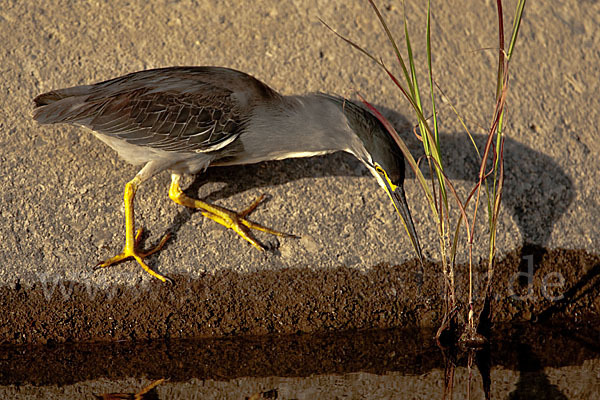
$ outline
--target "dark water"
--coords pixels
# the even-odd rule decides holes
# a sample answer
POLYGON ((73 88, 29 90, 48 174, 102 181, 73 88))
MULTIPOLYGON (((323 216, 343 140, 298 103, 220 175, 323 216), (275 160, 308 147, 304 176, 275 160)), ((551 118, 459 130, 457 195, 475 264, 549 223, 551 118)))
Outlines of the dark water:
POLYGON ((294 399, 333 398, 361 399, 444 398, 450 398, 450 385, 453 398, 551 399, 600 398, 600 324, 588 323, 580 326, 566 324, 561 326, 525 325, 508 328, 496 327, 489 347, 478 353, 470 355, 461 351, 443 351, 437 347, 431 330, 384 330, 315 335, 300 335, 201 340, 50 345, 45 346, 0 348, 0 398, 88 398, 112 392, 137 394, 154 380, 167 379, 137 398, 153 399, 262 398, 294 399))

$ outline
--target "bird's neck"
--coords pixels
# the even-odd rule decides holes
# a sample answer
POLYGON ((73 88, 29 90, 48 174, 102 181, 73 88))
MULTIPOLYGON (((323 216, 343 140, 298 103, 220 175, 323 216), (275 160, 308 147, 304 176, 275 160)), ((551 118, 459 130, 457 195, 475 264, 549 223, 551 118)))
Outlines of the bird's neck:
POLYGON ((348 120, 339 103, 332 98, 319 94, 311 94, 300 96, 284 96, 274 103, 259 107, 255 110, 254 117, 249 126, 248 134, 260 133, 261 140, 275 142, 278 146, 265 146, 266 148, 276 147, 279 154, 271 154, 270 159, 280 159, 292 157, 305 157, 341 151, 345 151, 355 154, 362 144, 350 126, 348 120))

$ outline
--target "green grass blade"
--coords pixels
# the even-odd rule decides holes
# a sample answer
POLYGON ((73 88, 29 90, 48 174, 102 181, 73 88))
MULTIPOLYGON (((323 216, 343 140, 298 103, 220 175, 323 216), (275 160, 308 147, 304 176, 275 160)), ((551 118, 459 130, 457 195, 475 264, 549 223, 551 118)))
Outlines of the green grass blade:
POLYGON ((517 38, 521 22, 526 0, 520 0, 516 8, 515 16, 513 22, 513 27, 511 35, 511 39, 508 50, 507 55, 507 59, 510 60, 517 38))
MULTIPOLYGON (((435 142, 430 144, 436 148, 436 154, 440 155, 441 151, 439 137, 437 114, 433 78, 433 69, 431 53, 431 17, 430 2, 429 0, 427 13, 426 40, 427 54, 430 90, 432 108, 433 128, 435 142)), ((447 194, 443 178, 442 179, 443 165, 442 161, 439 157, 435 159, 439 165, 439 171, 436 167, 442 198, 447 212, 448 212, 448 203, 447 194)))
MULTIPOLYGON (((414 58, 410 42, 410 37, 409 35, 406 15, 404 12, 404 22, 405 38, 407 50, 409 64, 410 70, 410 79, 407 80, 412 89, 415 101, 421 112, 423 111, 421 102, 419 89, 415 66, 414 62, 414 58)), ((424 134, 423 129, 420 133, 424 134)))

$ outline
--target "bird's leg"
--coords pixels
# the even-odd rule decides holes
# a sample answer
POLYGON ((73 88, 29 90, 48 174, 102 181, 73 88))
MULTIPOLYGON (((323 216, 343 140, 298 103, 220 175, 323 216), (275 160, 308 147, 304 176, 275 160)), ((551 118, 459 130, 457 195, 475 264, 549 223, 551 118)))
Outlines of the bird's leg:
POLYGON ((149 385, 145 387, 139 392, 135 395, 135 399, 143 399, 145 394, 146 394, 165 381, 164 377, 163 379, 159 379, 150 383, 149 385))
POLYGON ((159 398, 148 394, 153 390, 159 385, 165 381, 165 379, 160 379, 150 383, 150 384, 137 393, 107 393, 100 395, 95 395, 96 399, 107 400, 127 399, 138 400, 142 400, 148 398, 159 398))
POLYGON ((178 204, 191 208, 201 209, 204 216, 211 219, 228 228, 233 230, 259 250, 266 250, 250 233, 250 228, 283 237, 296 237, 296 236, 276 231, 245 219, 264 199, 264 195, 262 195, 252 203, 249 207, 238 213, 219 206, 209 204, 200 200, 191 198, 184 194, 179 185, 180 174, 172 174, 172 181, 169 192, 169 197, 178 204))
POLYGON ((131 257, 137 261, 146 272, 164 282, 173 283, 170 279, 152 270, 148 265, 144 263, 143 259, 161 249, 169 238, 171 234, 166 234, 161 240, 158 245, 148 251, 140 251, 138 247, 141 237, 143 229, 139 229, 134 238, 134 231, 135 225, 133 204, 136 192, 142 181, 139 173, 135 178, 126 184, 124 196, 125 214, 125 245, 123 251, 119 254, 107 260, 97 264, 96 268, 100 268, 107 267, 131 257))

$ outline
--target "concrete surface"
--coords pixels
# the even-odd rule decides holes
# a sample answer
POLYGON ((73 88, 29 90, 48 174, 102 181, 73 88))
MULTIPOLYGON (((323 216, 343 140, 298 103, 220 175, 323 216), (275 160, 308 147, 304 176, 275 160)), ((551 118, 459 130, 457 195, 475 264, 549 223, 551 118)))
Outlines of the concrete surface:
MULTIPOLYGON (((40 127, 31 118, 33 96, 52 89, 104 80, 137 70, 174 65, 223 65, 248 72, 285 94, 321 91, 355 97, 357 91, 386 112, 419 155, 410 127, 416 122, 404 100, 381 70, 325 29, 318 17, 393 65, 393 53, 366 2, 322 1, 266 1, 241 4, 234 1, 83 2, 56 0, 41 2, 4 0, 0 8, 0 149, 0 282, 16 290, 57 279, 105 288, 140 285, 153 279, 131 261, 94 273, 92 265, 119 252, 123 244, 122 187, 137 171, 83 129, 69 126, 40 127)), ((176 234, 165 249, 148 261, 162 274, 195 278, 228 270, 241 274, 294 268, 318 270, 345 268, 367 272, 377 265, 399 265, 415 258, 387 196, 363 167, 349 156, 338 154, 325 157, 260 164, 242 169, 222 168, 185 181, 189 193, 233 209, 241 209, 263 192, 271 197, 251 218, 270 227, 303 236, 301 240, 281 239, 276 254, 262 255, 233 233, 171 202, 167 196, 169 177, 165 172, 142 186, 135 203, 137 224, 149 230, 148 243, 155 243, 167 230, 176 234)), ((600 247, 599 154, 600 86, 596 68, 600 63, 600 3, 569 1, 558 4, 529 1, 511 69, 508 105, 504 207, 499 224, 499 254, 506 254, 527 244, 549 249, 581 249, 596 255, 600 247)), ((492 112, 495 74, 496 18, 494 3, 434 2, 433 52, 437 82, 465 118, 480 142, 492 112)), ((446 101, 439 107, 446 165, 462 197, 472 188, 477 169, 472 149, 446 101)), ((412 173, 405 182, 408 199, 427 258, 437 260, 435 228, 412 173)), ((406 5, 416 54, 423 62, 425 2, 406 5)), ((380 4, 393 33, 402 34, 402 7, 395 3, 380 4)), ((486 254, 485 215, 481 214, 476 259, 486 254)), ((515 2, 506 2, 508 31, 515 2)))

